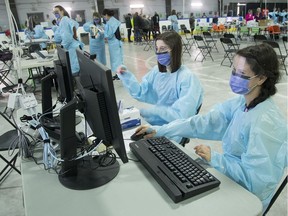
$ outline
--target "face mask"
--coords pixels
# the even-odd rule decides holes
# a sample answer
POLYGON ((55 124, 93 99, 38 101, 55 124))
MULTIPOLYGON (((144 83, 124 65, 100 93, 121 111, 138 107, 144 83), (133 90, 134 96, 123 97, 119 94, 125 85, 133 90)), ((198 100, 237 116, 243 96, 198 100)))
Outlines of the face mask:
POLYGON ((171 61, 170 53, 168 52, 164 52, 166 53, 159 53, 157 54, 156 52, 157 57, 157 61, 162 65, 166 66, 170 65, 171 61))
POLYGON ((105 17, 103 17, 103 20, 106 22, 109 20, 105 17))
POLYGON ((248 77, 238 74, 240 75, 236 74, 233 70, 231 77, 230 78, 230 83, 229 83, 231 88, 234 93, 238 94, 245 95, 252 91, 257 85, 253 86, 250 90, 249 88, 249 84, 250 80, 258 76, 256 75, 252 77, 248 77))
POLYGON ((101 19, 93 19, 93 21, 95 24, 99 24, 100 20, 101 19))
POLYGON ((55 13, 54 16, 55 14, 56 19, 60 19, 61 17, 59 13, 55 13))

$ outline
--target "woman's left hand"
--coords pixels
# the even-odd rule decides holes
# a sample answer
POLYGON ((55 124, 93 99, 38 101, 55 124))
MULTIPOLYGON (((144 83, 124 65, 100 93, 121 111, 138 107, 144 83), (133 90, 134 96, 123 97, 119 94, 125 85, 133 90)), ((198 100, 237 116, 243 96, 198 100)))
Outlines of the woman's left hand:
POLYGON ((195 153, 200 156, 204 159, 209 162, 211 161, 211 148, 209 146, 203 145, 199 145, 195 147, 194 146, 195 153))

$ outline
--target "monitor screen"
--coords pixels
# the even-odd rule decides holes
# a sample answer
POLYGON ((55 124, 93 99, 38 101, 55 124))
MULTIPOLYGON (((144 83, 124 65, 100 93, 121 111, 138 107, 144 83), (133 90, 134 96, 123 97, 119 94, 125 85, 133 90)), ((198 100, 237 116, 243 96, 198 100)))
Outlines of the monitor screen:
POLYGON ((54 64, 55 72, 57 76, 58 86, 59 97, 67 102, 69 102, 73 97, 73 80, 72 73, 69 56, 69 52, 63 48, 59 45, 57 45, 57 52, 59 61, 55 61, 54 64))

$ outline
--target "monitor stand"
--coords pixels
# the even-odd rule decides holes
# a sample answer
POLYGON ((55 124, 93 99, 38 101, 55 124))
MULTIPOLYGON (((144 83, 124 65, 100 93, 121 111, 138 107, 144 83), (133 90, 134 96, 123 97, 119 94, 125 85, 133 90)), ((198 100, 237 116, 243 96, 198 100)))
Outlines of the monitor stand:
MULTIPOLYGON (((60 110, 60 126, 62 129, 60 132, 60 146, 61 158, 64 160, 61 164, 61 171, 59 175, 59 181, 66 187, 72 189, 79 190, 83 190, 95 188, 103 185, 107 183, 116 177, 119 172, 120 167, 118 162, 116 159, 114 164, 107 166, 100 166, 98 158, 102 156, 92 158, 90 155, 78 160, 74 160, 77 154, 77 138, 75 135, 76 131, 75 126, 75 112, 77 108, 78 103, 76 97, 68 103, 60 110)), ((108 164, 109 161, 105 163, 108 164)))

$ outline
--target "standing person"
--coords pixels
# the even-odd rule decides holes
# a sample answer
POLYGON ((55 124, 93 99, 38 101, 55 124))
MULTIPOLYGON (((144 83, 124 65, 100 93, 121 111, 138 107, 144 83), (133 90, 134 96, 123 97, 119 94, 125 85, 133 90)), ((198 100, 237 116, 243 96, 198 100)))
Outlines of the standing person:
POLYGON ((277 92, 276 85, 280 79, 279 64, 276 53, 270 45, 264 43, 259 45, 247 47, 238 51, 234 57, 232 73, 230 79, 230 84, 231 90, 240 96, 228 100, 221 104, 216 105, 212 110, 205 115, 200 115, 194 116, 188 119, 177 120, 161 127, 156 127, 148 128, 143 126, 137 129, 138 135, 146 131, 150 131, 150 134, 145 137, 150 137, 154 135, 171 137, 176 136, 183 136, 211 140, 222 140, 223 154, 218 153, 214 151, 209 147, 205 145, 199 145, 194 148, 197 154, 207 161, 212 166, 238 183, 248 190, 255 194, 263 203, 263 213, 268 205, 284 172, 287 162, 287 122, 277 106, 271 97, 277 92))
POLYGON ((128 36, 128 42, 131 42, 129 43, 133 42, 131 39, 131 34, 132 28, 131 17, 132 17, 131 13, 129 13, 123 18, 125 18, 125 22, 128 36))
POLYGON ((171 12, 171 14, 168 18, 168 19, 171 23, 172 29, 173 30, 178 33, 179 31, 178 23, 178 19, 176 15, 176 11, 173 9, 171 12))
POLYGON ((86 22, 83 26, 83 28, 85 31, 90 33, 90 40, 89 44, 90 52, 91 55, 95 55, 96 53, 96 60, 100 62, 101 64, 106 65, 106 54, 105 50, 104 31, 104 26, 101 22, 101 17, 99 13, 98 12, 94 12, 93 15, 93 21, 86 22))
POLYGON ((138 43, 142 42, 142 38, 141 34, 143 27, 143 21, 141 16, 139 16, 138 12, 136 12, 133 17, 134 29, 134 42, 140 42, 138 43))
POLYGON ((113 75, 113 79, 118 79, 116 72, 116 71, 118 67, 119 66, 123 64, 123 51, 121 37, 120 32, 120 28, 121 22, 114 17, 114 11, 109 9, 104 9, 102 15, 104 16, 104 20, 106 20, 106 23, 104 33, 104 38, 108 40, 108 44, 110 57, 111 70, 113 75))
MULTIPOLYGON (((157 65, 152 68, 142 79, 142 83, 139 83, 133 73, 132 73, 123 67, 119 67, 117 72, 120 79, 125 87, 129 92, 132 97, 138 100, 152 105, 151 107, 140 110, 141 115, 146 121, 152 125, 161 125, 166 124, 176 119, 191 117, 197 113, 202 103, 203 97, 203 90, 199 79, 192 73, 188 67, 182 65, 182 45, 181 36, 177 33, 173 31, 168 31, 159 35, 156 39, 156 47, 157 65)), ((175 140, 180 141, 178 136, 175 140)))
POLYGON ((153 24, 153 28, 154 26, 153 30, 154 30, 153 34, 158 34, 156 33, 160 34, 160 19, 158 14, 155 10, 155 12, 152 18, 153 24))
POLYGON ((190 15, 189 22, 191 33, 192 35, 195 27, 195 20, 194 13, 191 13, 190 15))
POLYGON ((75 76, 79 75, 80 68, 79 65, 78 59, 76 54, 76 50, 77 48, 81 48, 85 45, 79 41, 77 37, 77 29, 79 25, 75 20, 71 19, 68 13, 62 6, 58 5, 54 7, 53 12, 56 18, 59 22, 59 26, 54 34, 54 39, 56 43, 61 43, 64 49, 68 50, 72 73, 75 76))

